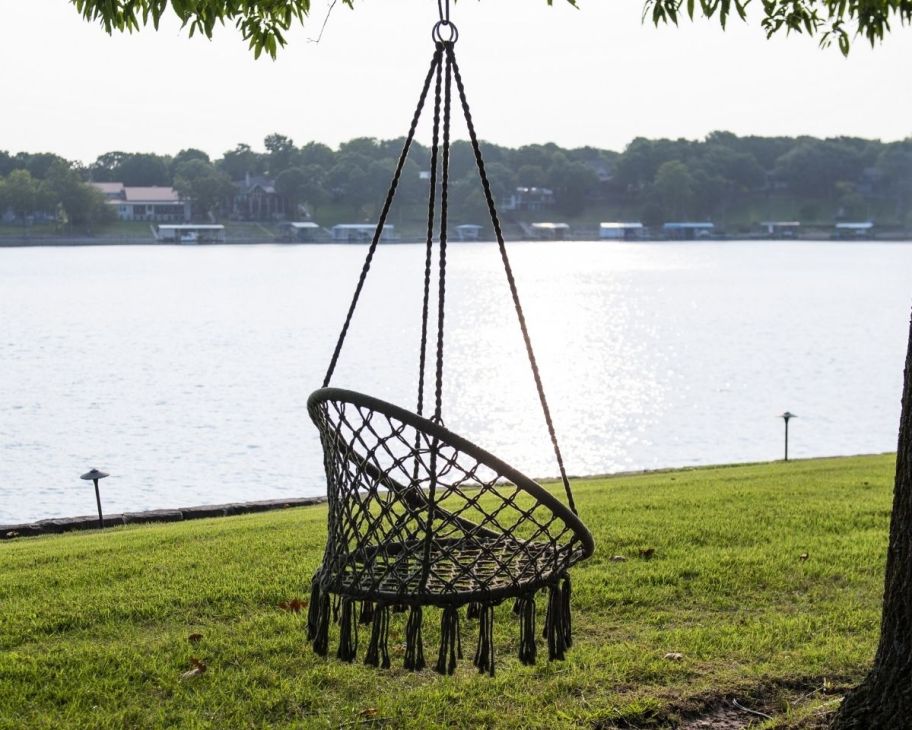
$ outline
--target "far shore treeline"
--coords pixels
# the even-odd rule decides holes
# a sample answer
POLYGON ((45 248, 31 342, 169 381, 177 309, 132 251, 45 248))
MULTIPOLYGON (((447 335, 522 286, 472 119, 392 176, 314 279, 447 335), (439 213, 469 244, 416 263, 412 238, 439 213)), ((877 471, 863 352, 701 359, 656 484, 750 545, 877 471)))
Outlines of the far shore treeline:
MULTIPOLYGON (((711 221, 732 233, 747 232, 760 221, 795 220, 807 225, 831 225, 837 221, 870 221, 902 231, 912 228, 912 139, 889 143, 857 138, 763 137, 714 132, 701 141, 636 138, 621 152, 586 147, 566 149, 552 143, 510 148, 486 142, 483 147, 489 176, 506 221, 557 220, 596 227, 599 221, 639 221, 650 227, 671 220, 711 221), (535 197, 531 188, 546 193, 535 197)), ((334 148, 313 141, 299 146, 286 135, 267 136, 261 152, 244 143, 214 159, 198 149, 185 149, 174 155, 111 151, 88 163, 65 159, 53 153, 0 153, 0 217, 6 229, 44 223, 63 233, 101 229, 118 219, 101 190, 87 183, 116 182, 128 186, 173 188, 182 201, 190 202, 194 221, 242 220, 231 202, 251 179, 263 180, 282 201, 280 211, 268 210, 269 219, 301 220, 309 218, 325 226, 343 222, 366 222, 375 219, 404 140, 353 139, 334 148)), ((458 140, 451 148, 450 220, 454 223, 485 223, 485 208, 469 144, 458 140)), ((427 194, 428 149, 417 144, 406 164, 392 221, 403 229, 419 226, 427 194)))

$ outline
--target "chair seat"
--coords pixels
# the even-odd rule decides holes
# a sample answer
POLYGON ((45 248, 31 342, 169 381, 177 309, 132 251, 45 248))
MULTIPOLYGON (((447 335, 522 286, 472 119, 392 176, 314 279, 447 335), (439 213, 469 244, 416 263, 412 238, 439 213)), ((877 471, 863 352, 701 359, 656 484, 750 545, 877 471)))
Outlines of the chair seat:
POLYGON ((479 538, 432 540, 426 556, 423 542, 393 543, 380 550, 361 551, 356 558, 333 582, 332 591, 353 598, 408 605, 445 605, 466 603, 477 600, 495 600, 536 590, 548 584, 570 565, 583 557, 581 545, 569 553, 548 543, 516 540, 508 536, 483 536, 479 538), (422 582, 425 564, 429 565, 426 579, 422 582))
POLYGON ((354 599, 413 605, 458 605, 474 601, 495 601, 527 594, 552 583, 593 552, 593 538, 577 516, 545 489, 490 453, 436 423, 384 401, 353 391, 328 387, 314 392, 308 400, 308 412, 321 433, 329 499, 328 538, 322 566, 316 575, 321 589, 354 599))

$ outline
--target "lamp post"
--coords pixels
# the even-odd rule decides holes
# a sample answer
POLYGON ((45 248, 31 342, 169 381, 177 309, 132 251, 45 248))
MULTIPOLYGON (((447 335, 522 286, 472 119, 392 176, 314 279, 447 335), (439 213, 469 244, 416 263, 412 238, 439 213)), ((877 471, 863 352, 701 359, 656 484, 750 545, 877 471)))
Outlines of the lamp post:
POLYGON ((783 418, 785 427, 785 448, 784 459, 787 463, 788 459, 788 436, 789 420, 798 416, 787 411, 780 415, 780 417, 783 418))
POLYGON ((91 480, 94 484, 99 520, 99 528, 104 529, 103 517, 98 483, 100 479, 106 478, 110 475, 93 467, 91 470, 80 477, 83 480, 91 480))

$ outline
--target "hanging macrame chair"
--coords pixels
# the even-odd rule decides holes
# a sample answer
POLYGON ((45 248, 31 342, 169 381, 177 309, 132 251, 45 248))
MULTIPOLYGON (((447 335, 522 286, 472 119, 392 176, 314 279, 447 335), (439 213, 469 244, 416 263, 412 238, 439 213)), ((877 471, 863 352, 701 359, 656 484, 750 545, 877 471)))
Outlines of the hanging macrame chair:
POLYGON ((460 609, 465 606, 465 618, 478 620, 478 643, 473 662, 480 672, 494 673, 493 607, 510 598, 519 623, 519 658, 525 665, 536 662, 536 594, 546 593, 543 634, 550 659, 562 659, 571 642, 569 567, 593 554, 593 538, 577 515, 516 288, 454 50, 458 31, 441 9, 441 20, 434 28, 435 51, 358 283, 321 389, 310 395, 307 409, 320 434, 328 489, 328 535, 323 560, 312 581, 307 636, 317 654, 325 656, 329 650, 330 623, 339 623, 337 658, 351 662, 357 657, 359 623, 368 635, 364 659, 368 665, 390 667, 388 640, 391 613, 406 612, 404 667, 416 671, 426 666, 422 638, 423 608, 441 608, 439 649, 435 669, 450 674, 461 656, 460 609), (567 506, 522 473, 446 428, 442 418, 443 350, 451 96, 454 79, 511 294, 568 502, 567 506), (432 81, 435 89, 417 405, 415 413, 367 395, 329 385, 393 200, 432 81), (423 416, 432 258, 439 168, 440 186, 435 409, 431 419, 423 416))

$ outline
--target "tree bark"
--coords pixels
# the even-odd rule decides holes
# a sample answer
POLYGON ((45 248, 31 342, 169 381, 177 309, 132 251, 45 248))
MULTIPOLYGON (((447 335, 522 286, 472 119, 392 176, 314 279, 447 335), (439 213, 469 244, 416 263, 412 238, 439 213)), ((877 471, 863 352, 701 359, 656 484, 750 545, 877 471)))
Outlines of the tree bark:
POLYGON ((905 365, 893 503, 886 568, 880 641, 872 668, 863 682, 847 694, 833 721, 832 727, 839 730, 901 730, 912 727, 912 325, 910 325, 910 336, 905 365))

